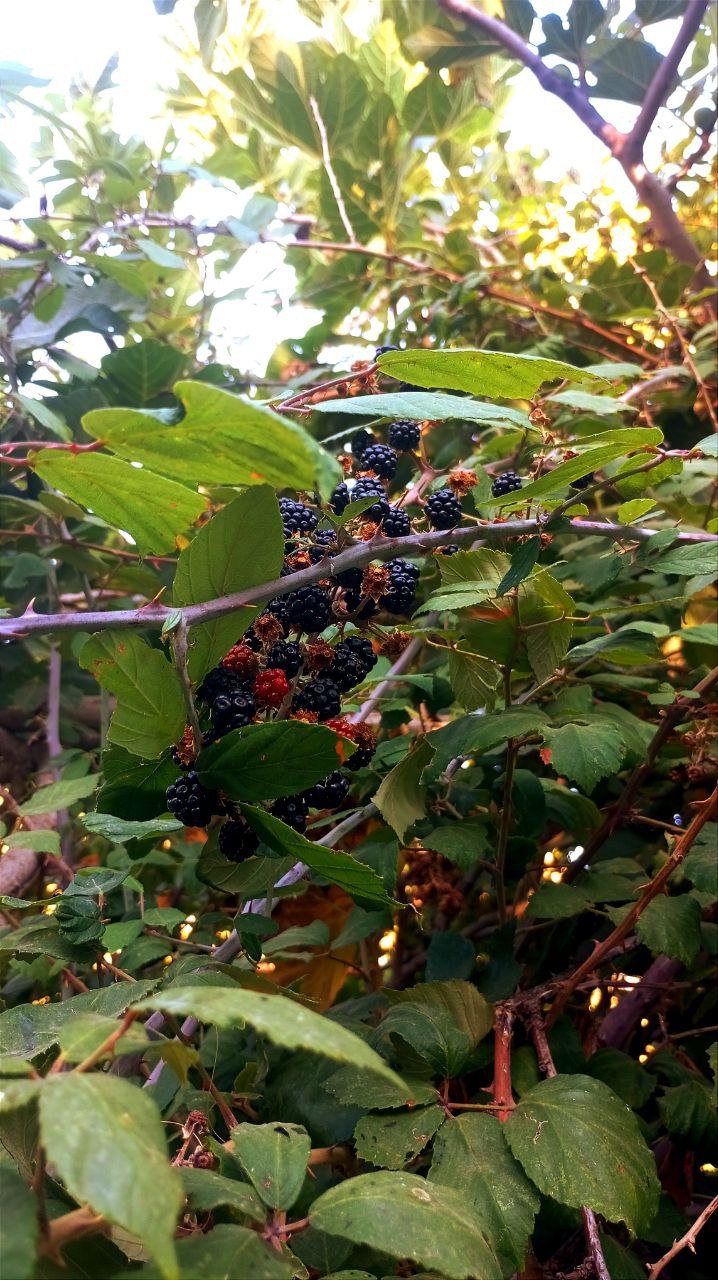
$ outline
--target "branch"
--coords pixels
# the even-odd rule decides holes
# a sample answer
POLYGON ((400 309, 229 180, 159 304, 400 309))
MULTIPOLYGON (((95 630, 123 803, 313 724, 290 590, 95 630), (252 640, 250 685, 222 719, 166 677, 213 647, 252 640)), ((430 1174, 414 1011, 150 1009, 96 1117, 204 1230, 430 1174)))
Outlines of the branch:
MULTIPOLYGON (((18 617, 0 618, 0 638, 20 638, 32 633, 142 627, 161 627, 178 612, 188 627, 224 616, 248 605, 262 603, 328 577, 334 577, 348 569, 364 567, 374 560, 385 560, 400 556, 427 556, 445 545, 471 543, 478 537, 505 540, 540 532, 543 522, 530 519, 519 519, 511 521, 480 522, 451 530, 439 530, 390 539, 380 535, 367 542, 358 543, 336 556, 287 576, 250 589, 177 610, 153 601, 137 609, 127 610, 87 611, 78 613, 38 614, 31 610, 18 617)), ((632 543, 649 541, 659 531, 648 527, 626 526, 609 522, 575 519, 570 522, 572 532, 578 536, 599 537, 632 543)), ((675 534, 675 544, 718 543, 718 535, 700 531, 675 534)))
POLYGON ((632 163, 641 160, 645 143, 658 111, 671 91, 682 59, 699 28, 708 4, 708 0, 689 0, 682 23, 673 45, 658 67, 649 85, 638 115, 624 145, 623 156, 632 163))
POLYGON ((563 985, 551 1011, 551 1025, 555 1021, 578 985, 601 964, 608 954, 632 932, 637 921, 648 906, 662 891, 672 873, 682 862, 705 824, 718 814, 718 787, 716 787, 710 797, 700 805, 696 814, 682 837, 677 840, 669 857, 643 891, 640 898, 629 910, 622 920, 605 939, 596 945, 591 955, 573 973, 563 985))
POLYGON ((326 128, 316 98, 310 94, 309 102, 319 135, 324 166, 337 206, 342 223, 351 243, 356 244, 356 236, 347 212, 339 184, 332 164, 326 128))
POLYGON ((654 1264, 649 1273, 648 1280, 657 1280, 667 1264, 685 1248, 690 1249, 695 1254, 695 1240, 712 1215, 718 1210, 718 1195, 705 1208, 685 1235, 675 1242, 667 1252, 654 1264))

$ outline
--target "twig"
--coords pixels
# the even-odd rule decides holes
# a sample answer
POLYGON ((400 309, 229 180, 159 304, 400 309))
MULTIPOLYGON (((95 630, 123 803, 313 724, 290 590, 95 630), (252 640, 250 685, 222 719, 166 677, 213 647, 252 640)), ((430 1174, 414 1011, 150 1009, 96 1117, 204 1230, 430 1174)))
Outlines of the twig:
POLYGON ((192 735, 195 754, 199 752, 202 741, 202 735, 197 712, 194 703, 191 680, 189 674, 187 661, 188 655, 188 639, 187 624, 181 615, 172 633, 172 648, 175 666, 177 671, 187 712, 188 721, 192 735))
POLYGON ((351 243, 355 244, 357 239, 346 209, 340 187, 332 164, 326 128, 316 98, 311 94, 308 101, 319 133, 323 163, 337 206, 342 223, 351 243))
POLYGON ((710 1218, 718 1209, 718 1196, 715 1196, 702 1212, 688 1231, 679 1239, 670 1248, 652 1267, 648 1276, 648 1280, 657 1280, 661 1273, 671 1260, 686 1248, 695 1254, 695 1242, 698 1235, 710 1218))
POLYGON ((494 1105, 498 1108, 498 1119, 502 1122, 507 1120, 514 1105, 513 1100, 511 1078, 511 1060, 512 1028, 514 1017, 512 1009, 506 1004, 497 1005, 494 1032, 494 1059, 493 1096, 494 1105))
POLYGON ((681 61, 700 26, 708 5, 708 0, 689 0, 684 13, 682 23, 672 47, 660 62, 643 98, 639 113, 629 133, 624 146, 624 157, 636 162, 641 160, 645 143, 656 116, 674 86, 681 61))
POLYGON ((503 797, 496 853, 496 874, 495 879, 499 925, 506 924, 506 898, 504 874, 507 845, 513 812, 512 797, 513 779, 518 753, 518 739, 508 739, 503 792, 503 797))

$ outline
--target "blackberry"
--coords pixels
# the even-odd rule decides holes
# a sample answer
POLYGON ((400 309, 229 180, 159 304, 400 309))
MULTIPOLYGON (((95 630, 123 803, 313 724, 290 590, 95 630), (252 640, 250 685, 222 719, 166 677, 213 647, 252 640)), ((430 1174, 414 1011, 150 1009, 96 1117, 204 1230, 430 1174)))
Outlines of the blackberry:
POLYGON ((267 654, 267 668, 283 670, 285 674, 290 679, 297 675, 301 668, 303 663, 302 653, 299 644, 279 639, 267 654))
POLYGON ((218 839, 218 847, 220 852, 231 861, 240 862, 254 853, 259 843, 259 839, 244 819, 239 818, 226 821, 220 829, 218 839))
POLYGON ((282 517, 285 537, 289 537, 293 533, 307 534, 315 530, 318 523, 318 514, 306 505, 302 503, 289 498, 279 498, 279 504, 280 512, 282 517))
POLYGON ((331 604, 328 594, 319 586, 314 585, 300 588, 284 597, 287 602, 287 615, 289 623, 301 631, 312 633, 322 631, 328 624, 331 617, 331 604))
POLYGON ((444 488, 430 495, 425 504, 425 511, 432 528, 442 530, 452 528, 461 521, 461 505, 451 489, 444 488))
POLYGON ((521 489, 522 485, 521 479, 515 471, 510 470, 496 477, 493 481, 491 489, 492 497, 497 498, 504 497, 513 492, 521 489))
POLYGON ((307 684, 297 697, 294 705, 295 709, 316 712, 321 720, 326 720, 339 715, 341 704, 339 689, 333 680, 325 677, 320 677, 307 684))
POLYGON ((333 512, 337 515, 341 515, 351 500, 351 494, 346 482, 342 481, 334 489, 330 497, 329 504, 333 512))
POLYGON ((367 428, 361 428, 351 437, 350 446, 351 452, 355 460, 361 459, 364 452, 367 448, 375 443, 375 437, 367 428))
POLYGON ((576 490, 583 490, 589 487, 594 481, 594 473, 590 473, 578 478, 571 482, 569 487, 576 490))
POLYGON ((251 626, 245 633, 238 643, 244 644, 256 652, 260 652, 262 648, 262 643, 251 626))
POLYGON ((363 470, 370 470, 378 476, 387 479, 393 478, 397 465, 397 454, 390 446, 382 444, 372 444, 365 448, 361 455, 361 466, 363 470))
POLYGON ((239 675, 219 664, 207 673, 197 691, 197 696, 206 702, 211 703, 220 695, 228 695, 240 691, 245 687, 245 683, 239 675))
POLYGON ((212 817, 215 801, 214 794, 202 786, 195 770, 190 770, 169 786, 166 791, 166 808, 186 826, 191 827, 207 826, 212 817))
POLYGON ((384 344, 376 348, 375 353, 375 359, 378 359, 381 355, 386 353, 390 351, 399 350, 399 347, 393 344, 384 344))
POLYGON ((410 612, 413 607, 415 598, 416 584, 419 574, 419 570, 407 561, 402 559, 388 561, 386 566, 390 574, 390 582, 388 591, 380 598, 380 605, 388 612, 394 614, 405 614, 410 612))
POLYGON ((365 667, 367 675, 373 669, 378 660, 370 641, 356 633, 345 638, 337 648, 341 647, 350 651, 360 658, 365 667))
POLYGON ((361 589, 359 588, 346 590, 345 595, 345 601, 348 612, 352 615, 354 619, 363 621, 374 615, 377 611, 377 606, 370 598, 363 599, 361 589))
POLYGON ((232 693, 221 694, 215 698, 211 706, 211 712, 213 728, 220 735, 245 726, 253 722, 256 711, 256 704, 253 695, 249 692, 240 690, 232 693))
POLYGON ((422 392, 427 389, 413 384, 403 381, 399 383, 399 392, 422 392))
POLYGON ((334 659, 327 671, 327 675, 336 685, 341 692, 346 692, 362 682, 366 674, 366 668, 358 656, 347 650, 343 650, 341 644, 336 647, 334 659))
POLYGON ((351 502, 357 501, 372 497, 378 497, 378 501, 362 513, 363 519, 380 523, 389 510, 389 505, 386 499, 384 488, 380 480, 369 476, 364 476, 357 480, 351 492, 351 502))
POLYGON ((278 668, 267 668, 264 672, 260 672, 254 681, 253 690, 257 704, 263 708, 280 708, 289 691, 289 683, 285 672, 278 668))
POLYGON ((439 549, 439 553, 446 556, 450 556, 455 554, 460 551, 460 547, 456 544, 449 544, 439 549))
POLYGON ((272 812, 274 816, 301 833, 306 829, 309 804, 304 794, 297 794, 277 799, 272 806, 272 812))
POLYGON ((363 578, 363 570, 354 568, 343 571, 336 575, 336 582, 346 590, 355 591, 360 591, 363 578))
POLYGON ((336 533, 332 530, 319 530, 314 533, 311 546, 308 551, 310 562, 314 564, 318 563, 325 558, 330 549, 335 548, 337 544, 336 533))
POLYGON ((388 431, 388 444, 398 452, 413 452, 418 447, 420 440, 420 429, 419 424, 411 420, 398 420, 390 424, 388 431))
POLYGON ((285 595, 268 600, 266 607, 266 612, 270 614, 283 625, 285 636, 289 628, 289 618, 290 600, 292 593, 285 595))
POLYGON ((303 794, 309 806, 318 809, 335 809, 343 802, 349 790, 350 784, 347 778, 339 771, 334 771, 303 794))
POLYGON ((411 523, 409 518, 405 511, 397 507, 390 507, 389 510, 382 520, 382 532, 388 537, 402 537, 411 534, 411 523))

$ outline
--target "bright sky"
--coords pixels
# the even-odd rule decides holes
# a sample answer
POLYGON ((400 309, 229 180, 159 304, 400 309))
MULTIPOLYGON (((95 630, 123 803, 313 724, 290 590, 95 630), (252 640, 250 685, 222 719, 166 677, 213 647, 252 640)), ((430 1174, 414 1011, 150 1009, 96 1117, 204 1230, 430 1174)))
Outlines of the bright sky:
MULTIPOLYGON (((26 65, 35 74, 51 78, 51 89, 63 90, 78 75, 92 83, 114 52, 120 57, 115 77, 115 125, 121 133, 143 135, 151 144, 165 128, 156 117, 162 102, 159 86, 171 87, 175 76, 175 59, 169 42, 178 14, 191 30, 194 0, 179 0, 174 17, 158 17, 151 0, 27 0, 10 5, 13 16, 5 14, 2 60, 26 65)), ((261 373, 274 347, 284 338, 300 335, 314 322, 315 314, 290 306, 293 272, 282 266, 282 251, 266 246, 256 255, 245 255, 237 274, 226 285, 227 291, 257 281, 246 302, 225 303, 215 310, 214 323, 220 338, 218 355, 244 368, 261 373), (266 270, 271 270, 271 292, 278 292, 285 305, 280 314, 271 306, 266 290, 266 270)), ((576 171, 587 193, 599 184, 601 172, 607 172, 628 207, 635 203, 634 193, 602 146, 559 100, 538 90, 530 71, 519 76, 503 123, 511 130, 511 146, 549 152, 544 171, 548 178, 558 178, 570 169, 576 171)), ((193 213, 212 220, 238 211, 235 196, 214 189, 195 191, 193 213)), ((304 23, 297 23, 292 0, 271 0, 271 12, 279 29, 289 39, 299 39, 304 23)), ((28 151, 34 123, 29 116, 17 119, 9 143, 16 152, 28 151)), ((637 108, 613 102, 601 104, 608 118, 622 129, 629 126, 637 108)), ((652 25, 647 33, 660 50, 668 48, 676 28, 675 20, 652 25)), ((533 0, 536 11, 565 13, 570 0, 533 0)), ((663 112, 657 132, 662 137, 676 135, 671 115, 663 112)), ((230 0, 240 15, 240 0, 230 0)), ((660 138, 654 142, 658 158, 660 138)))

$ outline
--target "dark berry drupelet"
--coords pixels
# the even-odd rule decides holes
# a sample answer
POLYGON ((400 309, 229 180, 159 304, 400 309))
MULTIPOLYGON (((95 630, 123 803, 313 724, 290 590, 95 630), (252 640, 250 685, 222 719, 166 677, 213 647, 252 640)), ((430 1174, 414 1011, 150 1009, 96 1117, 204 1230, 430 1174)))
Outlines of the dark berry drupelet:
POLYGON ((326 677, 319 677, 306 685, 295 700, 295 709, 316 712, 320 720, 326 720, 339 715, 341 705, 340 692, 334 681, 326 677))
POLYGON ((384 354, 390 351, 399 350, 399 347, 394 344, 384 344, 377 347, 375 351, 375 359, 384 354))
POLYGON ((297 675, 303 664, 302 652, 299 644, 283 640, 278 640, 267 655, 267 668, 282 670, 289 679, 297 675))
POLYGON ((256 704, 254 696, 249 692, 239 690, 233 693, 221 694, 214 699, 211 705, 211 712, 213 727, 217 734, 223 734, 252 723, 256 712, 256 704))
POLYGON ((167 809, 186 826, 193 827, 206 826, 211 820, 215 806, 215 795, 203 787, 199 781, 196 771, 190 770, 167 788, 166 795, 167 809))
POLYGON ((273 815, 300 833, 306 829, 309 805, 305 794, 298 794, 277 799, 272 806, 273 815))
POLYGON ((390 576, 389 590, 380 598, 380 605, 388 612, 394 614, 406 614, 412 610, 415 600, 416 583, 419 576, 419 570, 409 562, 403 559, 395 559, 386 563, 390 576))
POLYGON ((347 778, 339 771, 334 771, 303 794, 309 806, 318 809, 333 809, 338 807, 344 800, 349 790, 350 784, 347 778))
POLYGON ((411 420, 398 420, 390 424, 388 431, 388 444, 398 452, 412 452, 416 450, 420 441, 420 429, 419 424, 411 420))
POLYGON ((425 511, 432 528, 440 530, 450 529, 459 523, 461 519, 461 507, 459 501, 450 488, 445 488, 432 493, 427 500, 425 506, 425 511))
POLYGON ((255 833, 243 818, 227 820, 220 829, 218 837, 218 847, 220 852, 231 861, 240 862, 254 853, 258 846, 259 840, 255 833))
POLYGON ((206 702, 211 703, 220 695, 227 695, 241 691, 246 687, 245 682, 241 676, 221 665, 214 668, 207 673, 197 691, 197 696, 206 702))
POLYGON ((362 519, 380 523, 389 510, 389 505, 386 499, 383 485, 380 480, 373 477, 365 476, 357 480, 351 492, 351 501, 356 502, 371 497, 376 497, 378 501, 362 513, 362 519))
POLYGON ((570 488, 581 491, 589 487, 593 483, 595 478, 593 473, 589 473, 570 482, 570 488))
POLYGON ((363 470, 368 470, 385 479, 391 479, 395 475, 398 460, 395 450, 388 445, 380 444, 372 444, 366 448, 361 455, 361 466, 363 470))
POLYGON ((515 471, 510 470, 496 477, 493 481, 491 491, 493 497, 496 498, 504 497, 515 491, 520 490, 522 486, 522 480, 515 471))
POLYGON ((331 602, 327 592, 317 585, 311 585, 290 593, 284 598, 287 602, 287 618, 290 624, 299 630, 314 633, 322 631, 329 623, 331 616, 331 602))
POLYGON ((408 514, 400 508, 391 506, 382 521, 382 532, 388 537, 399 537, 408 536, 411 532, 411 523, 408 514))
POLYGON ((351 437, 350 446, 351 452, 355 460, 361 459, 365 450, 370 446, 374 445, 375 441, 374 435, 367 428, 361 428, 351 437))
POLYGON ((279 498, 279 507, 282 518, 285 536, 289 537, 293 533, 307 534, 312 532, 316 529, 318 522, 318 513, 302 503, 289 498, 279 498))

